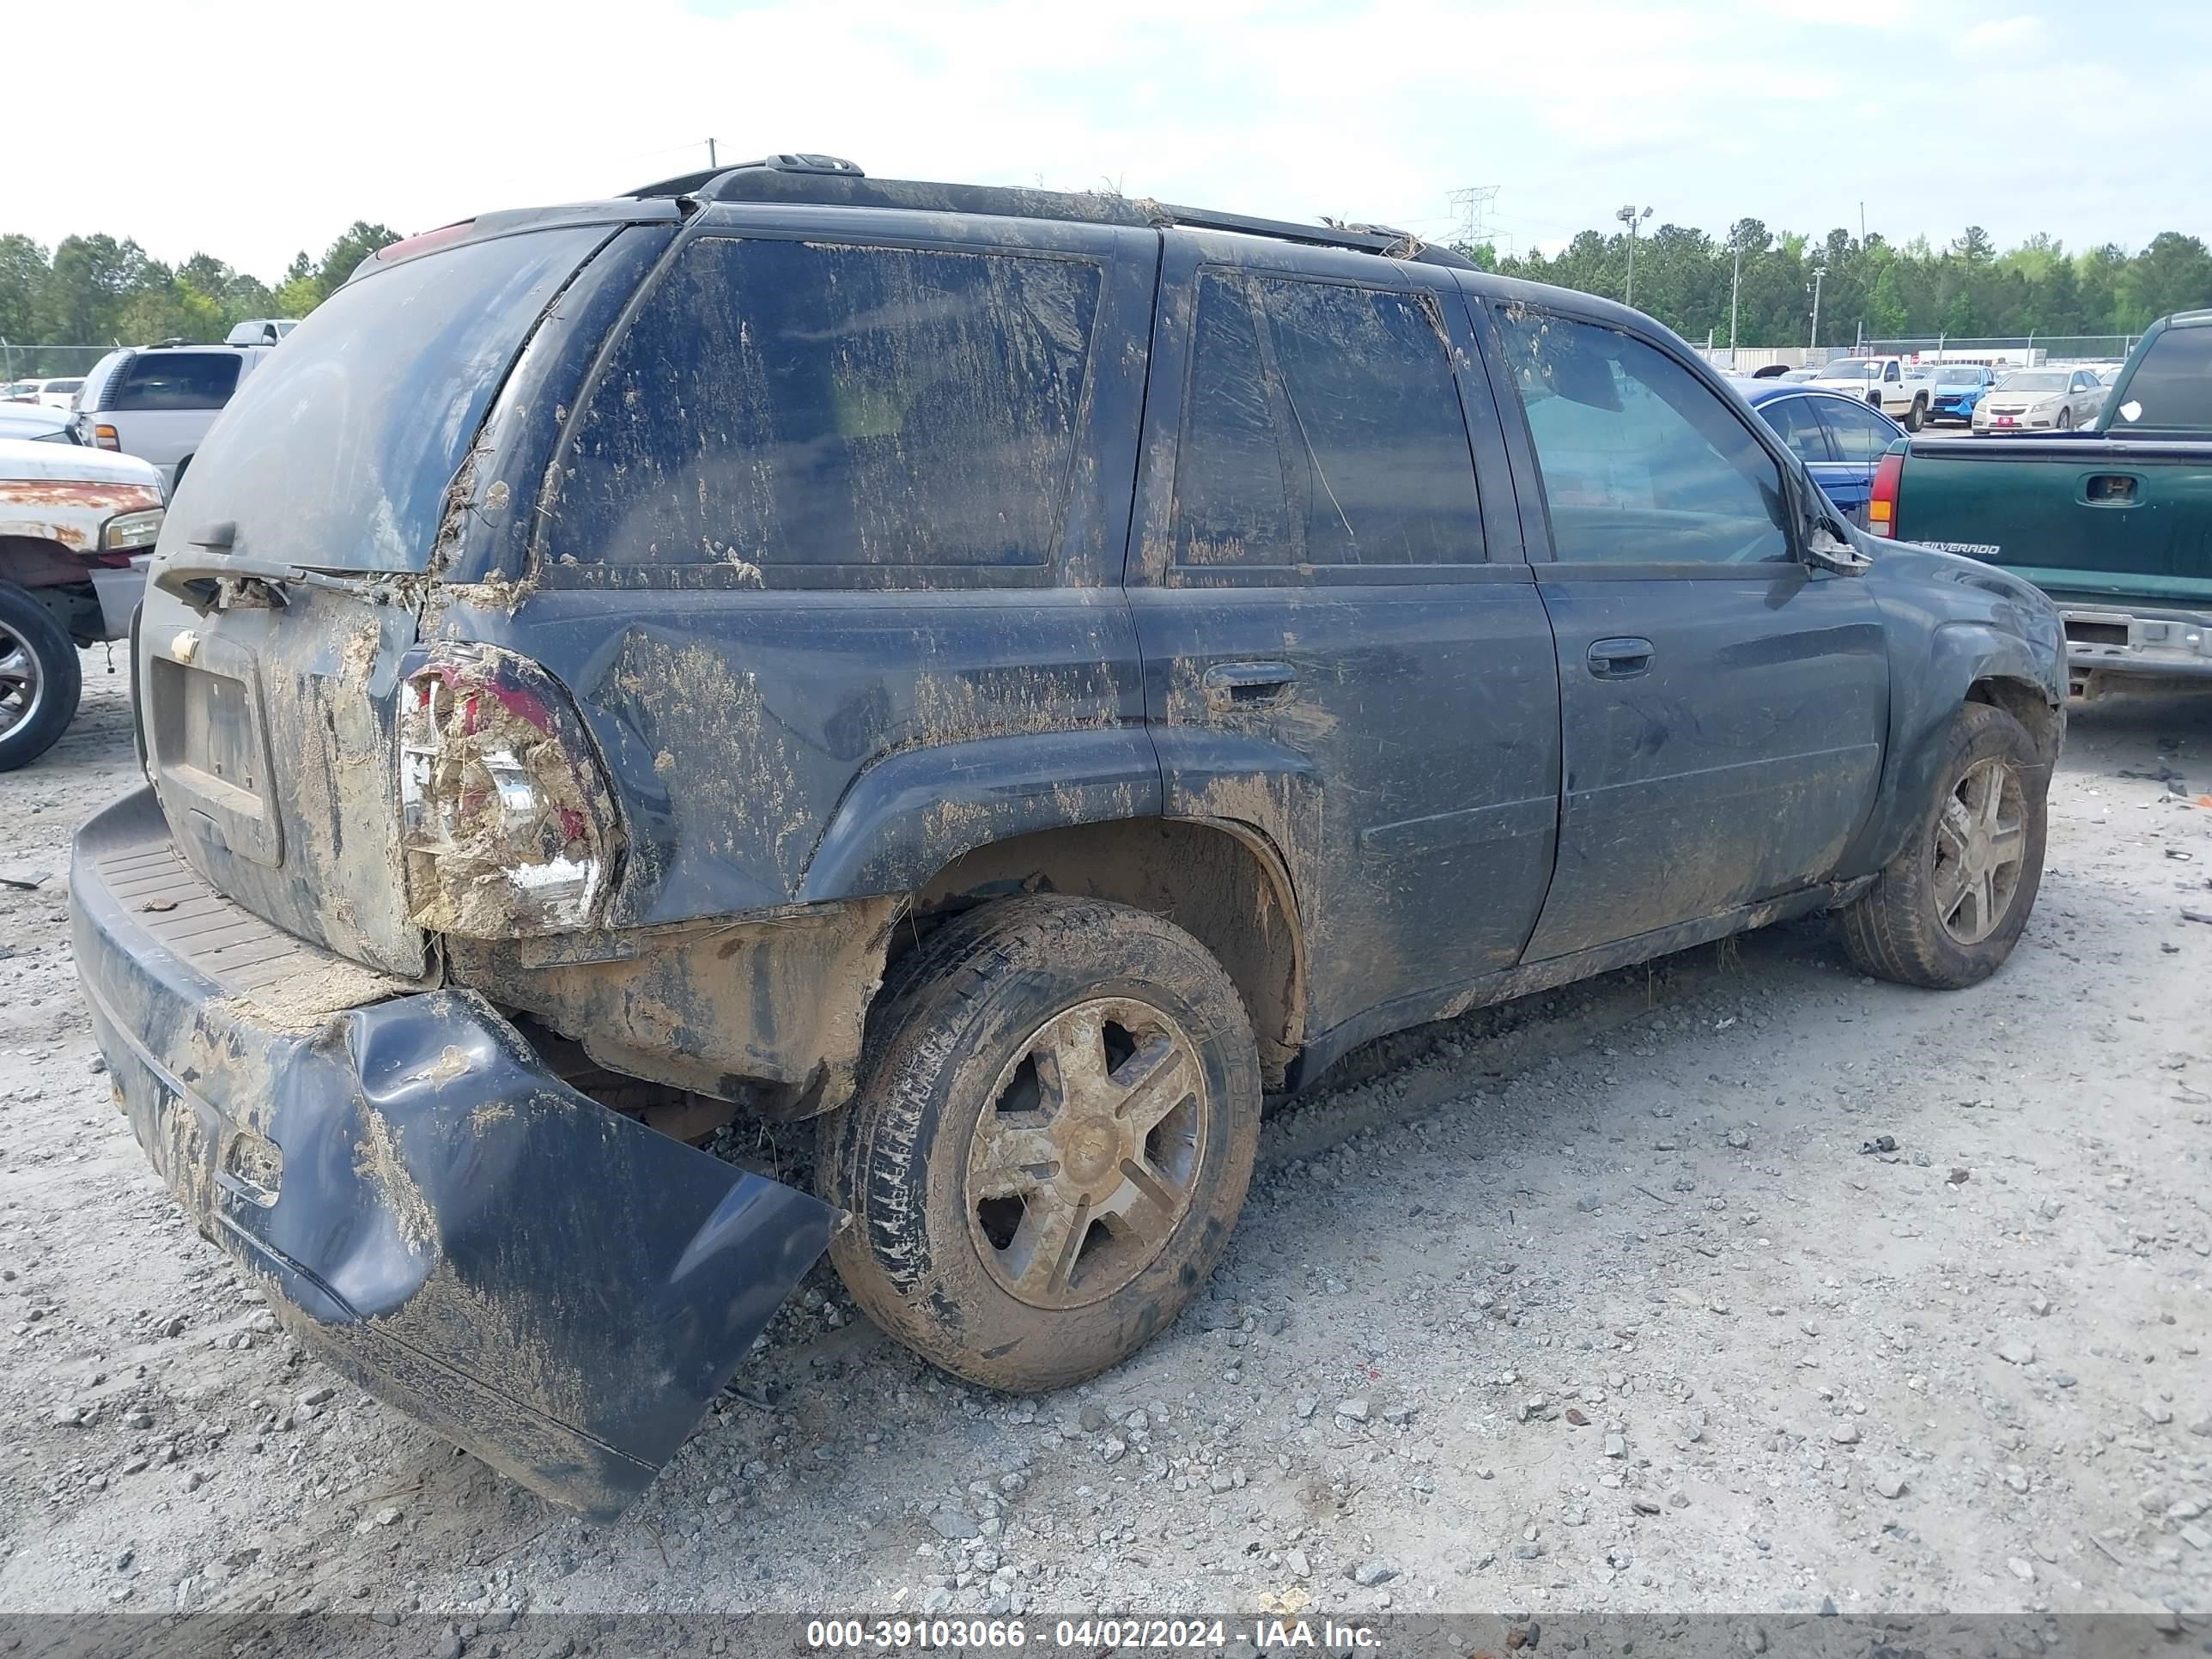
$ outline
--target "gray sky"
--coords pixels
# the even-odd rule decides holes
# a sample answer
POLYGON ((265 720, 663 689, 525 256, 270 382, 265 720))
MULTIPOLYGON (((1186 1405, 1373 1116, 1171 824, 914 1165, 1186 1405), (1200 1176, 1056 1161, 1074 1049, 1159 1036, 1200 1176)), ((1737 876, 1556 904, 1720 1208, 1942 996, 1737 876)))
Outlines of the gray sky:
POLYGON ((2077 247, 2112 240, 2135 247, 2161 229, 2212 233, 2200 166, 2212 149, 2212 6, 2197 0, 1553 0, 1519 7, 1431 0, 1299 0, 1272 5, 1132 0, 1053 6, 958 0, 383 0, 371 6, 106 0, 11 8, 9 33, 21 108, 42 84, 74 112, 42 143, 15 144, 0 179, 0 225, 50 243, 69 233, 107 230, 172 261, 204 249, 267 278, 361 217, 410 233, 483 210, 610 193, 703 163, 710 132, 727 161, 778 149, 827 149, 881 175, 1096 187, 1279 216, 1387 220, 1435 238, 1452 231, 1451 187, 1496 183, 1495 229, 1518 246, 1556 244, 1627 202, 1715 233, 1741 215, 1817 234, 1840 225, 1942 241, 1977 221, 2004 246, 2045 229, 2077 247))

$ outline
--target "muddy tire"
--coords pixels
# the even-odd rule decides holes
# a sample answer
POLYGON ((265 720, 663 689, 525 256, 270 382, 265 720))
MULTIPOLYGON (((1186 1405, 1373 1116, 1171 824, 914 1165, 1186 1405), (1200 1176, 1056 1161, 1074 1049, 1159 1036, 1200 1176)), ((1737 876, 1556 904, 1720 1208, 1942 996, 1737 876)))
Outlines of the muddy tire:
POLYGON ((2044 862, 2049 765, 2018 720, 2000 708, 1969 702, 1955 715, 1932 797, 1903 851, 1882 871, 1871 889, 1840 913, 1844 943, 1853 963, 1874 976, 1929 988, 1957 989, 1977 984, 1996 971, 2010 954, 2033 907, 2044 862))
POLYGON ((1254 1032, 1233 982, 1196 939, 1158 916, 1107 902, 1039 895, 994 903, 948 924, 899 966, 871 1032, 860 1091, 822 1127, 823 1196, 854 1214, 830 1249, 847 1288, 878 1325, 939 1367, 981 1385, 1015 1391, 1047 1390, 1085 1379, 1125 1358, 1172 1322, 1217 1261, 1244 1199, 1256 1147, 1262 1085, 1254 1032))
POLYGON ((74 717, 81 698, 81 667, 75 643, 46 606, 25 589, 0 582, 0 771, 14 770, 40 757, 58 741, 74 717))

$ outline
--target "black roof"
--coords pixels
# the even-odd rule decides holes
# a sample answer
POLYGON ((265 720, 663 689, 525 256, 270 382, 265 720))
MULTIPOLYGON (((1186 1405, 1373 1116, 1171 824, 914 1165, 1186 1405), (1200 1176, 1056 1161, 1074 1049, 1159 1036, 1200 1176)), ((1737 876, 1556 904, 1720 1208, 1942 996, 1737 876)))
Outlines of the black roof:
POLYGON ((1017 187, 870 179, 853 162, 817 154, 791 153, 665 179, 628 192, 634 199, 673 198, 680 204, 759 202, 903 209, 1159 228, 1170 227, 1235 232, 1319 246, 1349 248, 1386 257, 1476 270, 1465 257, 1390 227, 1364 224, 1304 224, 1182 206, 1103 192, 1070 192, 1017 187))

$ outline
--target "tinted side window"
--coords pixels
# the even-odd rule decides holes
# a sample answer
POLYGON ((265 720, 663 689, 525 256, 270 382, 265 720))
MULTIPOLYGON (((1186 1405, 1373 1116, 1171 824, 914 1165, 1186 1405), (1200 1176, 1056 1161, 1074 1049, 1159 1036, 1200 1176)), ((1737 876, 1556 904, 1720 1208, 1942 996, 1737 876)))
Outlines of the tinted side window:
POLYGON ((1101 281, 1095 262, 1062 258, 715 238, 694 244, 643 306, 584 411, 548 544, 556 558, 652 565, 1030 567, 1049 562, 1060 538, 1101 281))
POLYGON ((1869 463, 1878 461, 1899 434, 1888 422, 1876 416, 1871 410, 1840 399, 1820 399, 1819 415, 1828 428, 1839 459, 1847 462, 1869 463))
POLYGON ((1282 565, 1295 562, 1300 537, 1293 524, 1268 375, 1264 369, 1258 312, 1243 282, 1211 272, 1200 280, 1184 416, 1176 459, 1175 516, 1176 562, 1187 566, 1282 565))
POLYGON ((1481 562, 1484 555, 1473 465, 1449 348, 1427 295, 1346 285, 1208 273, 1201 278, 1183 435, 1177 464, 1176 549, 1184 565, 1419 565, 1481 562))
POLYGON ((1780 469, 1736 415, 1698 379, 1656 349, 1620 331, 1511 306, 1498 311, 1506 352, 1524 404, 1549 507, 1555 557, 1563 562, 1752 562, 1789 557, 1780 469))
POLYGON ((2109 430, 2154 429, 2212 432, 2212 326, 2168 328, 2152 343, 2128 382, 2126 398, 2105 421, 2109 430))
POLYGON ((234 353, 143 353, 132 360, 108 407, 117 410, 202 410, 220 409, 227 404, 237 384, 240 360, 234 353))
POLYGON ((1812 399, 1802 395, 1770 399, 1757 405, 1759 413, 1800 458, 1808 462, 1826 463, 1837 459, 1831 448, 1828 436, 1812 399))

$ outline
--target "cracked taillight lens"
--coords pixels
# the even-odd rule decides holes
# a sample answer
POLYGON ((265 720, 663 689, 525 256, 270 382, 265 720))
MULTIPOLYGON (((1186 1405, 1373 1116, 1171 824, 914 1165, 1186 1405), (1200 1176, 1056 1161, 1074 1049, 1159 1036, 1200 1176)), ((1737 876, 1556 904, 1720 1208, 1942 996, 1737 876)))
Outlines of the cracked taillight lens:
POLYGON ((592 926, 603 908, 621 842, 617 814, 597 756, 566 693, 540 665, 519 654, 490 645, 447 643, 415 649, 404 660, 398 745, 404 852, 410 914, 416 924, 431 931, 486 939, 564 932, 592 926))

